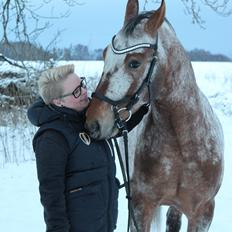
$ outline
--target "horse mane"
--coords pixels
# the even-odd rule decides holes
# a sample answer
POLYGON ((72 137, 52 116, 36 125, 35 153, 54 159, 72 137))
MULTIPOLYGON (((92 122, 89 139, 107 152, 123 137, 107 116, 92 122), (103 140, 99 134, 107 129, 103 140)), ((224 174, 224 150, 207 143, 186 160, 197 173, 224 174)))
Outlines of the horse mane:
MULTIPOLYGON (((147 19, 151 17, 150 16, 155 12, 153 11, 145 11, 147 12, 143 12, 136 16, 131 18, 128 22, 124 27, 123 30, 126 36, 128 36, 132 35, 132 34, 136 27, 143 19, 147 19)), ((165 21, 173 31, 175 34, 175 31, 172 25, 169 20, 165 17, 165 21)))
POLYGON ((165 17, 165 21, 173 31, 175 33, 176 35, 176 33, 172 25, 169 20, 165 17))
POLYGON ((154 12, 155 11, 146 11, 148 12, 143 12, 136 16, 131 18, 128 22, 123 29, 124 33, 128 36, 132 34, 137 25, 144 19, 148 19, 154 12))

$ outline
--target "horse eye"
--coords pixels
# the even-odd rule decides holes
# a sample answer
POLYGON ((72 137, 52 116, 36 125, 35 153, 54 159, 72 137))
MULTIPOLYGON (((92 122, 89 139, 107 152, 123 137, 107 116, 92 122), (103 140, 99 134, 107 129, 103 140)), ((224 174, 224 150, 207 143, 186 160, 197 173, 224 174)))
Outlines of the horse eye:
POLYGON ((128 67, 134 69, 138 68, 139 67, 141 63, 136 60, 133 60, 129 62, 128 67))

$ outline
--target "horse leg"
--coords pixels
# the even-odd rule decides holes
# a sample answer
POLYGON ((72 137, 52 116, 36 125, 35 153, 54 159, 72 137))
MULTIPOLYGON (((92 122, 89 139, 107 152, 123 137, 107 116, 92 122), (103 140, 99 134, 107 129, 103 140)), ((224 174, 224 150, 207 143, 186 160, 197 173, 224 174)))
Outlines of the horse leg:
POLYGON ((182 213, 174 207, 172 206, 170 206, 166 215, 167 216, 166 225, 166 232, 179 232, 181 227, 181 219, 182 213))
POLYGON ((208 232, 210 226, 213 218, 215 204, 214 200, 211 200, 206 203, 201 205, 194 214, 195 215, 191 218, 189 218, 188 227, 188 228, 187 232, 208 232))
POLYGON ((137 232, 137 230, 143 232, 150 232, 150 229, 154 211, 155 208, 153 203, 147 200, 143 195, 139 194, 133 194, 132 201, 134 218, 137 226, 137 229, 135 226, 133 222, 133 220, 131 220, 130 227, 130 231, 133 232, 137 232))

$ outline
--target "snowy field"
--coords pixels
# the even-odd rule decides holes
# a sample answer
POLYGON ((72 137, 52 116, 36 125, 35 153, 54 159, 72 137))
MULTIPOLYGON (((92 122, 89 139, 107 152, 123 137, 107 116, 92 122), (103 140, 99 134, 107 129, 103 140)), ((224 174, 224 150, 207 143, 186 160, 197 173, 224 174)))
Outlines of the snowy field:
MULTIPOLYGON (((35 128, 19 128, 11 129, 11 133, 7 132, 7 138, 3 137, 6 127, 0 127, 0 222, 0 231, 7 232, 41 232, 45 231, 45 226, 43 220, 43 211, 39 201, 38 186, 35 163, 32 149, 30 144, 35 128), (12 154, 11 163, 3 163, 5 151, 12 154), (22 132, 24 140, 20 139, 22 132)), ((193 65, 199 86, 209 99, 221 122, 223 127, 225 139, 225 164, 224 179, 220 190, 216 198, 216 206, 214 219, 209 232, 228 232, 232 231, 232 226, 230 223, 232 216, 231 206, 232 208, 232 187, 231 183, 232 171, 232 157, 231 153, 232 143, 232 63, 202 63, 194 62, 193 65)), ((91 92, 97 83, 103 67, 103 62, 89 62, 75 62, 76 71, 78 74, 86 76, 90 87, 91 92)), ((119 215, 117 232, 125 232, 127 225, 127 203, 125 197, 124 189, 121 189, 119 199, 119 215)), ((164 227, 165 213, 166 207, 163 207, 163 213, 161 231, 165 231, 164 227)), ((182 232, 186 232, 186 220, 184 217, 182 232)), ((1 65, 0 71, 8 69, 9 67, 1 65)), ((118 165, 118 175, 121 179, 120 169, 118 165)))

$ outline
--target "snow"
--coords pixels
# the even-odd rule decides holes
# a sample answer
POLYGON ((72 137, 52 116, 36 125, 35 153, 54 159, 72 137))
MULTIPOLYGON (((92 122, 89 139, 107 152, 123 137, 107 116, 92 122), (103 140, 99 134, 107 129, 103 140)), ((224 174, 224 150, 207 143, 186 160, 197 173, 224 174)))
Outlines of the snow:
MULTIPOLYGON (((43 219, 43 210, 40 204, 38 189, 38 185, 35 162, 31 144, 31 139, 35 131, 33 127, 23 128, 19 127, 13 128, 0 126, 0 225, 1 231, 12 232, 38 232, 45 231, 45 227, 43 219), (4 156, 4 151, 11 155, 9 162, 5 163, 4 156)), ((232 158, 231 154, 232 140, 232 63, 202 62, 193 62, 193 65, 199 87, 206 95, 211 103, 221 122, 223 127, 225 140, 225 167, 223 183, 216 198, 216 205, 214 218, 209 232, 213 232, 224 231, 222 232, 232 231, 232 226, 230 222, 232 215, 230 208, 232 205, 232 187, 230 179, 232 175, 232 158)), ((103 62, 99 61, 91 61, 87 62, 82 61, 75 62, 76 72, 87 77, 91 92, 99 79, 103 66, 103 62)), ((124 189, 121 189, 119 199, 119 210, 118 227, 116 232, 121 232, 126 231, 127 225, 127 203, 124 189)), ((165 231, 165 211, 167 207, 163 207, 161 231, 165 231)), ((0 71, 11 70, 6 64, 0 66, 0 71)), ((184 218, 181 232, 186 231, 186 218, 184 218)), ((117 175, 122 180, 119 166, 117 161, 118 171, 117 175)), ((59 65, 67 62, 59 62, 59 65)), ((18 72, 18 69, 13 70, 18 72)))

